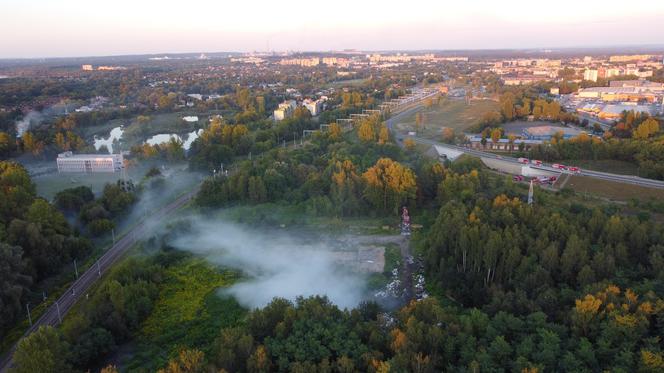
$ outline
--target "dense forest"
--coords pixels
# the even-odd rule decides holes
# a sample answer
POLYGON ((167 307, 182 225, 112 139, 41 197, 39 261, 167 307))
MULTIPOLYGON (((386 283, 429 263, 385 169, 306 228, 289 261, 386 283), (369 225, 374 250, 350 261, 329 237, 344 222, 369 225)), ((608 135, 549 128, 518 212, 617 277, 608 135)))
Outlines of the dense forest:
MULTIPOLYGON (((572 371, 656 372, 664 369, 663 336, 664 304, 662 297, 664 249, 661 245, 664 229, 659 222, 623 216, 608 208, 591 208, 538 191, 534 207, 521 201, 521 189, 505 179, 486 173, 475 160, 461 160, 448 167, 406 157, 419 175, 415 202, 426 228, 414 238, 425 261, 425 272, 434 297, 411 303, 391 316, 372 302, 351 310, 341 310, 323 297, 301 298, 293 302, 277 299, 264 308, 250 311, 235 325, 224 327, 206 340, 179 349, 160 372, 248 371, 253 372, 285 371, 304 372, 314 371, 375 372, 495 371, 539 372, 572 371)), ((35 348, 50 351, 57 357, 51 363, 63 369, 84 369, 130 338, 142 320, 151 312, 164 269, 173 264, 175 253, 167 251, 151 258, 129 260, 112 272, 77 316, 68 319, 60 330, 44 329, 21 342, 16 358, 24 372, 31 371, 35 348)), ((331 181, 327 198, 335 198, 333 171, 323 178, 331 181)), ((306 201, 316 200, 303 189, 292 193, 306 201)), ((210 200, 211 193, 201 192, 201 202, 210 200)), ((291 195, 275 194, 272 199, 289 199, 291 195)), ((334 210, 317 213, 338 214, 343 210, 334 210)), ((290 150, 290 158, 303 151, 290 150)), ((227 178, 237 182, 239 175, 227 178)), ((213 185, 226 185, 216 180, 213 185)))
POLYGON ((25 302, 36 295, 30 292, 39 282, 57 273, 64 265, 69 264, 76 258, 80 258, 89 253, 91 246, 90 242, 76 233, 70 226, 61 212, 47 201, 36 196, 35 187, 24 167, 17 163, 1 161, 0 166, 0 248, 1 262, 0 273, 0 333, 4 334, 7 328, 11 327, 23 314, 25 302))
MULTIPOLYGON (((190 209, 207 215, 233 207, 264 208, 252 223, 271 225, 277 220, 265 210, 287 206, 307 218, 356 219, 397 222, 401 206, 408 206, 418 226, 410 239, 426 280, 428 297, 391 311, 369 301, 353 309, 341 309, 322 296, 289 300, 276 298, 265 307, 248 310, 203 288, 188 288, 179 281, 186 277, 211 277, 216 289, 240 276, 227 268, 191 264, 198 258, 169 247, 161 233, 155 234, 109 272, 56 328, 44 327, 19 342, 13 372, 118 372, 114 364, 127 346, 151 364, 123 366, 124 370, 142 372, 441 372, 662 372, 664 367, 664 228, 659 216, 622 211, 619 206, 576 198, 572 192, 555 193, 536 189, 534 206, 524 202, 525 187, 485 169, 480 160, 464 157, 452 163, 426 157, 412 142, 401 147, 393 141, 382 116, 366 117, 348 133, 334 121, 375 106, 378 100, 402 94, 415 81, 411 73, 378 78, 329 98, 329 108, 315 121, 306 109, 298 108, 292 118, 275 123, 267 118, 270 110, 282 97, 263 88, 246 89, 227 83, 204 84, 203 78, 173 80, 174 72, 167 68, 158 75, 167 82, 156 88, 141 82, 139 70, 116 74, 118 82, 33 82, 25 93, 14 82, 2 83, 6 105, 73 91, 72 98, 85 99, 98 92, 85 90, 91 85, 119 96, 119 101, 141 104, 122 113, 70 114, 26 133, 18 140, 9 125, 21 115, 12 112, 1 116, 0 156, 82 149, 87 146, 76 130, 115 118, 173 111, 188 91, 224 94, 217 102, 199 103, 200 109, 222 108, 232 114, 212 119, 187 153, 177 139, 159 145, 139 144, 130 149, 133 161, 186 161, 192 171, 208 173, 190 209), (194 315, 181 322, 161 300, 166 293, 173 295, 194 315), (209 291, 216 313, 199 312, 188 293, 209 291), (171 328, 153 330, 153 345, 145 341, 146 323, 155 315, 169 319, 171 328)), ((25 303, 40 297, 45 284, 77 259, 86 259, 93 250, 92 239, 108 234, 139 197, 141 185, 107 184, 97 197, 88 186, 61 190, 51 203, 36 195, 36 187, 21 164, 2 161, 0 167, 0 335, 24 318, 25 303)), ((602 139, 583 135, 569 140, 558 139, 530 150, 529 157, 550 161, 562 159, 614 159, 637 163, 641 176, 664 179, 664 160, 659 121, 626 112, 619 124, 602 139)), ((555 121, 579 121, 556 103, 540 96, 543 87, 500 88, 496 75, 482 72, 466 82, 473 86, 487 85, 490 92, 499 94, 500 110, 486 114, 476 129, 493 136, 503 122, 530 117, 555 121)), ((299 76, 285 66, 283 76, 261 76, 252 83, 280 79, 306 91, 335 78, 331 72, 299 76)), ((154 167, 142 182, 158 185, 167 182, 154 167)), ((427 81, 432 83, 444 79, 432 74, 427 81)), ((451 75, 466 73, 450 68, 451 75)), ((178 227, 167 226, 170 235, 178 227)))

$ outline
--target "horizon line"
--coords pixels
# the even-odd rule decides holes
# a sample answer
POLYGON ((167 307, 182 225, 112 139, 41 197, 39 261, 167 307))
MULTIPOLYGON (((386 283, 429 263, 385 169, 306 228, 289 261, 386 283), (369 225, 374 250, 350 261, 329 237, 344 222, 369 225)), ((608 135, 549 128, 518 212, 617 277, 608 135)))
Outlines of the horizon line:
POLYGON ((597 45, 595 46, 585 45, 557 47, 548 47, 544 46, 538 47, 510 48, 470 48, 448 49, 425 48, 415 49, 361 49, 351 48, 331 50, 270 50, 266 51, 262 50, 247 51, 243 52, 239 51, 204 51, 182 52, 159 52, 115 54, 54 56, 24 57, 0 57, 0 61, 15 60, 40 60, 100 58, 150 56, 169 55, 222 54, 226 53, 233 54, 265 53, 270 54, 289 53, 293 54, 334 53, 354 51, 360 53, 384 53, 407 52, 463 52, 502 51, 540 51, 543 53, 577 50, 609 49, 632 48, 649 48, 662 49, 657 52, 664 53, 664 43, 658 43, 656 44, 633 44, 597 45))

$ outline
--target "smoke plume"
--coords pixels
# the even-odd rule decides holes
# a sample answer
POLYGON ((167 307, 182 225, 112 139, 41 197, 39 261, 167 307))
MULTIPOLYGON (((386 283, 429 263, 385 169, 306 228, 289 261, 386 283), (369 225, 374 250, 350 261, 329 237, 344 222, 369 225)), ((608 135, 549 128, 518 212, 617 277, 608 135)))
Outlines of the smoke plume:
POLYGON ((37 111, 30 111, 20 120, 15 123, 16 128, 17 136, 20 137, 34 125, 38 125, 42 119, 42 114, 37 111))
POLYGON ((168 244, 179 249, 189 251, 205 257, 213 263, 242 270, 249 278, 221 291, 235 297, 241 305, 251 308, 261 307, 269 303, 275 296, 293 300, 298 296, 325 295, 338 306, 351 308, 358 305, 365 294, 365 281, 360 275, 343 269, 335 260, 326 242, 308 242, 304 237, 297 237, 282 231, 265 232, 247 228, 219 220, 194 218, 191 232, 176 238, 168 244))

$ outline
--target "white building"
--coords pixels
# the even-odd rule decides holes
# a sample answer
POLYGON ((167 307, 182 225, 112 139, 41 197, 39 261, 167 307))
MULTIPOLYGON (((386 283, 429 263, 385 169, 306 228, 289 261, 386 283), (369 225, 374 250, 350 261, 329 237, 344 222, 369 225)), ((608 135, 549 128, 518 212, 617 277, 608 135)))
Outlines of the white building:
POLYGON ((321 100, 315 100, 305 99, 303 102, 303 106, 310 111, 310 112, 312 116, 316 116, 321 112, 322 108, 323 101, 321 100))
POLYGON ((199 120, 198 116, 186 116, 181 119, 185 121, 185 122, 192 123, 197 123, 199 120))
POLYGON ((584 80, 596 82, 598 78, 598 70, 590 69, 586 69, 584 72, 584 80))
POLYGON ((295 109, 297 105, 296 101, 292 100, 287 100, 280 104, 276 110, 274 110, 274 117, 275 121, 280 121, 290 117, 295 109))
POLYGON ((123 158, 122 154, 77 154, 75 155, 70 151, 58 154, 57 162, 58 172, 75 173, 112 173, 121 171, 123 166, 123 158))
POLYGON ((85 71, 93 71, 93 66, 90 64, 85 64, 83 65, 82 66, 82 70, 85 71))

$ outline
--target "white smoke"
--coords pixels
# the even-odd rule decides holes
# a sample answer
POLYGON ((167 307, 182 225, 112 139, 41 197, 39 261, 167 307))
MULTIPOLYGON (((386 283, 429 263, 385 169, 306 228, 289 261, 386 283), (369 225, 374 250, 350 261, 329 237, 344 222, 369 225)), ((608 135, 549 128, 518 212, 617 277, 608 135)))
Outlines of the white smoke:
POLYGON ((170 244, 174 247, 201 255, 214 263, 242 270, 250 278, 221 291, 234 296, 244 307, 254 308, 264 306, 275 297, 280 297, 293 300, 298 296, 325 295, 334 303, 341 307, 349 308, 357 306, 361 301, 365 293, 365 281, 359 274, 350 272, 341 267, 331 254, 329 246, 322 242, 310 243, 282 232, 261 232, 219 220, 208 220, 196 217, 193 221, 193 232, 174 238, 170 244))
POLYGON ((29 112, 20 120, 15 123, 16 133, 17 131, 17 137, 20 137, 33 126, 37 125, 41 122, 43 117, 41 113, 33 110, 29 112))

